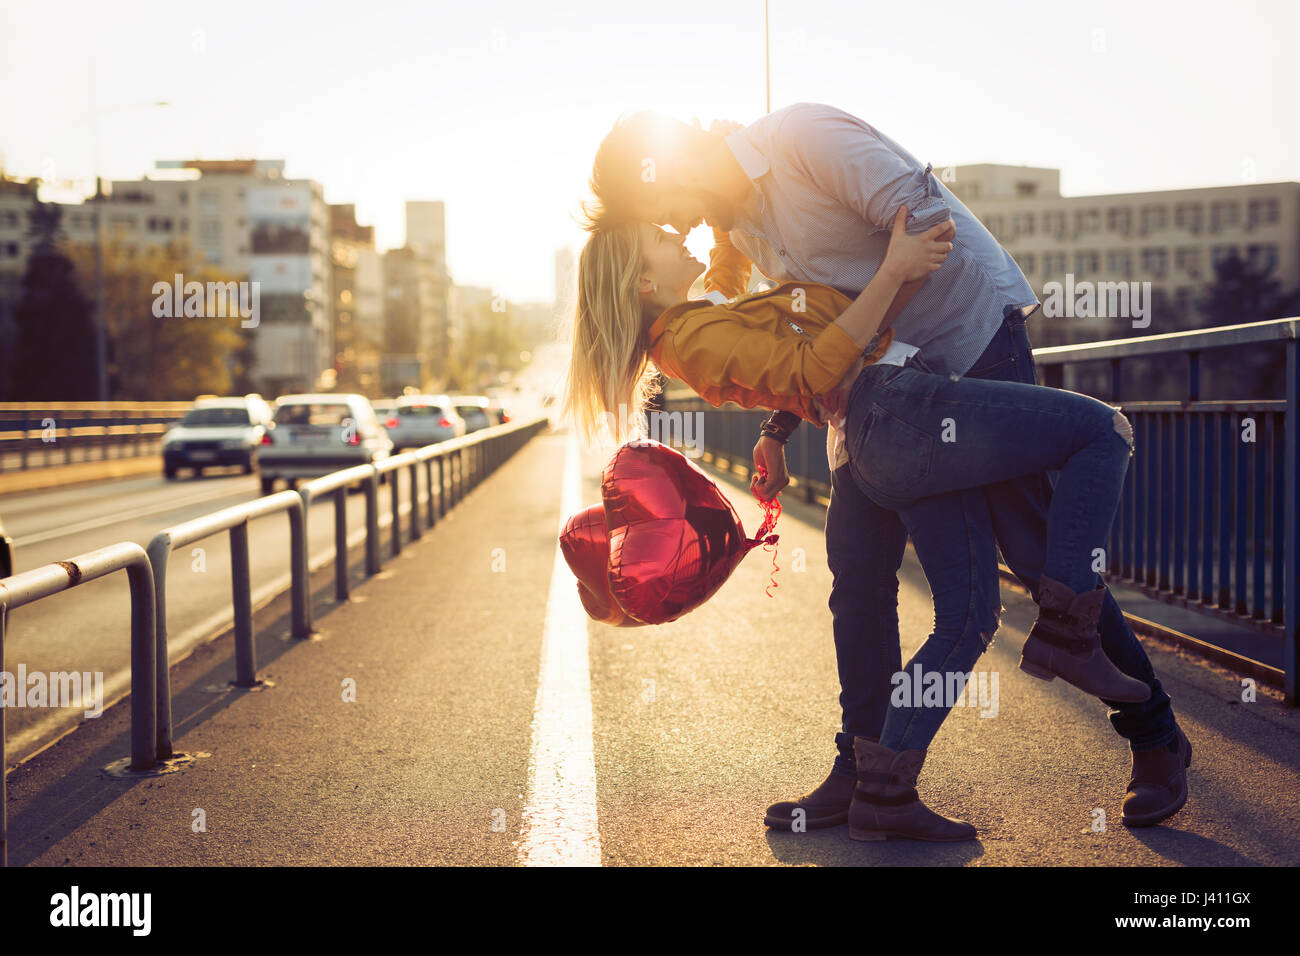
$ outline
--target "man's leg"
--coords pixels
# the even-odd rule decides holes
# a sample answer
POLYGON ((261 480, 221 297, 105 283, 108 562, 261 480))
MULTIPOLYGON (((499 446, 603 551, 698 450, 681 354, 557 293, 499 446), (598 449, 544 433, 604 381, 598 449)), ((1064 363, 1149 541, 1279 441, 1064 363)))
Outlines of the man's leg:
MULTIPOLYGON (((1143 703, 1104 702, 1111 708, 1109 716, 1114 729, 1129 741, 1134 752, 1166 746, 1175 739, 1175 723, 1168 695, 1164 691, 1144 651, 1108 589, 1099 622, 1102 649, 1120 671, 1143 682, 1151 688, 1151 697, 1143 703)), ((992 484, 985 488, 997 540, 1006 564, 1037 600, 1046 555, 1047 517, 1054 486, 1047 473, 992 484)), ((1036 383, 1036 375, 1024 318, 1014 316, 1005 322, 967 377, 1036 383)))
POLYGON ((862 493, 844 465, 832 474, 832 489, 825 522, 828 563, 834 577, 829 598, 841 691, 842 731, 835 738, 837 753, 831 772, 821 785, 796 800, 784 800, 769 807, 764 822, 773 828, 818 828, 846 822, 856 780, 855 735, 877 741, 885 722, 892 688, 890 677, 901 669, 897 602, 898 576, 908 535, 898 514, 880 507, 862 493))

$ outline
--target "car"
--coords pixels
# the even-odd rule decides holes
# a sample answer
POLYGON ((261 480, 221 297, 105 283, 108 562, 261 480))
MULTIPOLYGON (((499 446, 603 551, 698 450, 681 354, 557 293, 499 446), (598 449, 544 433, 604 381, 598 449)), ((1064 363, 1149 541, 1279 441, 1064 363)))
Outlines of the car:
POLYGON ((495 425, 505 424, 511 421, 511 416, 505 407, 494 400, 487 408, 490 424, 495 425))
POLYGON ((385 422, 394 414, 397 402, 391 399, 380 399, 371 401, 372 408, 381 422, 385 422))
POLYGON ((410 394, 397 399, 392 412, 384 422, 397 450, 422 447, 466 434, 468 425, 456 410, 448 395, 428 395, 410 394))
POLYGON ((256 469, 265 431, 271 420, 271 407, 259 395, 251 394, 241 397, 203 396, 197 399, 188 413, 164 435, 162 446, 164 477, 175 480, 179 468, 191 468, 196 478, 208 467, 238 465, 247 475, 256 469))
POLYGON ((375 414, 369 400, 360 394, 344 393, 282 395, 276 402, 272 423, 264 436, 259 461, 263 494, 270 494, 278 479, 285 479, 294 488, 299 478, 313 478, 356 465, 377 463, 392 454, 393 442, 375 414))
POLYGON ((488 409, 491 403, 487 397, 480 395, 456 395, 449 398, 458 414, 464 419, 467 434, 490 426, 494 423, 488 415, 488 409))

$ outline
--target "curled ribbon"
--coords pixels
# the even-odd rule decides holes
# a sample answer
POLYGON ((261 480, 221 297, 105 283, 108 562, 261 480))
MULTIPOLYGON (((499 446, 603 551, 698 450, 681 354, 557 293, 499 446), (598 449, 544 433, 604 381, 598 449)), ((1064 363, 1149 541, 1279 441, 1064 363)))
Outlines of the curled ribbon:
MULTIPOLYGON (((779 536, 773 532, 782 510, 779 497, 758 500, 765 513, 765 518, 754 538, 746 542, 748 547, 752 548, 762 544, 772 557, 773 569, 769 585, 765 586, 765 592, 768 597, 773 597, 770 588, 779 586, 774 576, 779 569, 776 560, 776 547, 779 536), (769 551, 768 545, 774 546, 769 551)), ((759 471, 760 480, 767 480, 767 470, 760 466, 759 471)))

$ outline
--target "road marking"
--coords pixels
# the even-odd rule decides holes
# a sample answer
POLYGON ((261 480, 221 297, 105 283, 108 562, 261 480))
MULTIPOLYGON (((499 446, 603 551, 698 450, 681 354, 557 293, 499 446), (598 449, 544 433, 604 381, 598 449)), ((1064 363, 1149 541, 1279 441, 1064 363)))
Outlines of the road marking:
POLYGON ((559 526, 543 631, 539 684, 532 727, 527 798, 522 817, 518 862, 526 866, 600 866, 601 850, 598 831, 587 626, 587 615, 580 602, 574 580, 558 544, 558 535, 568 517, 582 508, 578 444, 575 433, 569 432, 566 448, 559 526))

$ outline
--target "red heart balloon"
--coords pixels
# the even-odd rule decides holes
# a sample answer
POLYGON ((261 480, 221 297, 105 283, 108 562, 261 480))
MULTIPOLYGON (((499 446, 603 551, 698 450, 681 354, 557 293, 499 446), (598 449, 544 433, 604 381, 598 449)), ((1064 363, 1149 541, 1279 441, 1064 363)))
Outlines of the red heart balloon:
POLYGON ((591 619, 613 626, 640 626, 644 623, 630 618, 614 599, 609 582, 609 546, 603 504, 595 504, 572 516, 567 521, 560 538, 561 549, 566 561, 578 580, 577 585, 581 602, 591 619))
POLYGON ((651 625, 674 621, 714 595, 750 549, 776 537, 747 539, 738 515, 716 484, 680 452, 649 438, 625 443, 614 454, 602 473, 602 495, 609 540, 609 583, 614 599, 631 618, 651 625))

